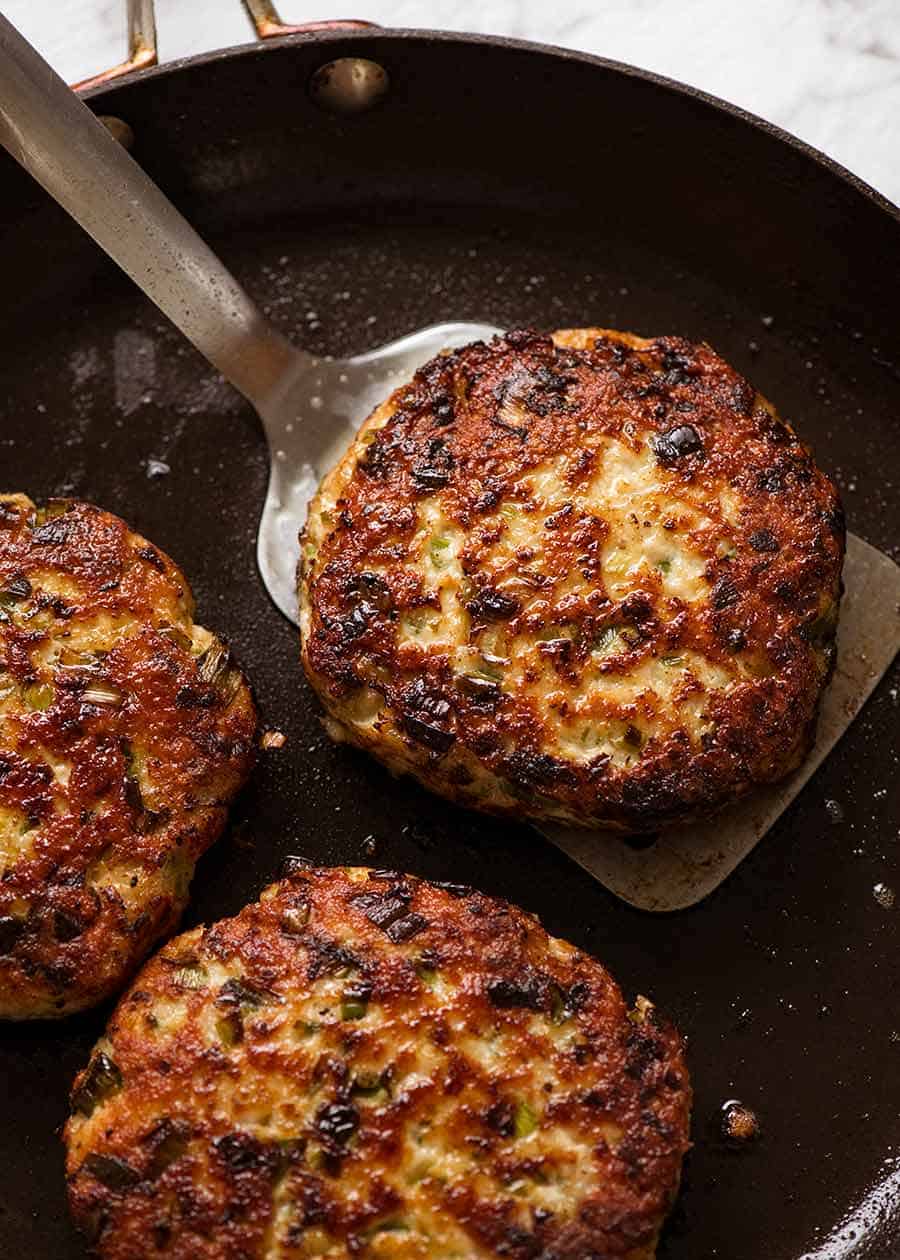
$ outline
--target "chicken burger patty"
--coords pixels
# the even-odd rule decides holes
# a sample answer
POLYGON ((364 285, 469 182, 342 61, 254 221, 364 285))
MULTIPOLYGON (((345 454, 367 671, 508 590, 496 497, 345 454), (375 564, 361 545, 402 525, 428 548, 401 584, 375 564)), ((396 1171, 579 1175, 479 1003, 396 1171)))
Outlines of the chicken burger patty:
POLYGON ((329 730, 449 798, 486 811, 643 831, 699 815, 797 768, 812 744, 820 696, 832 670, 844 548, 844 520, 836 489, 772 406, 706 344, 591 329, 542 335, 522 330, 437 357, 372 414, 313 502, 302 542, 300 593, 304 664, 329 716, 329 730))
POLYGON ((156 1253, 177 1260, 289 1260, 311 1256, 443 1260, 485 1257, 649 1260, 677 1186, 688 1139, 690 1086, 679 1037, 643 997, 632 1012, 600 963, 547 933, 534 916, 461 885, 432 884, 391 871, 304 868, 295 862, 291 873, 236 917, 177 937, 143 968, 75 1084, 66 1136, 70 1203, 77 1221, 104 1260, 137 1260, 156 1253))
POLYGON ((188 583, 170 559, 112 515, 85 503, 57 500, 40 510, 24 495, 3 495, 0 506, 0 1018, 54 1017, 93 1005, 117 989, 157 939, 172 928, 184 906, 195 861, 221 832, 229 802, 249 773, 256 720, 249 688, 219 640, 192 622, 193 604, 188 583))

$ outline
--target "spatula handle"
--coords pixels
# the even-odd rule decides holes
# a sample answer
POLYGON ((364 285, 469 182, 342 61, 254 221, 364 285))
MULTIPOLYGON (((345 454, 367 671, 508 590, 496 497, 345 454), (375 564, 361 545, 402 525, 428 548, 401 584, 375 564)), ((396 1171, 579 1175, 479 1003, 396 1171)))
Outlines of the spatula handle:
POLYGON ((261 410, 272 397, 301 355, 267 321, 227 269, 147 175, 27 41, 0 14, 0 143, 119 265, 215 367, 261 410))

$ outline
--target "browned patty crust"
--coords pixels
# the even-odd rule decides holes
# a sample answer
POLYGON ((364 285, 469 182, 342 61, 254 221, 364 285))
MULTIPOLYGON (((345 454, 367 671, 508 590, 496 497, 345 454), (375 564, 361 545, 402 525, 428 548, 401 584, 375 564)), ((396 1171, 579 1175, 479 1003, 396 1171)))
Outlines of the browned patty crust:
POLYGON ((342 463, 324 480, 305 529, 300 588, 304 665, 330 716, 332 733, 370 750, 388 765, 469 806, 523 816, 647 830, 704 812, 795 769, 811 747, 820 697, 832 669, 845 531, 836 488, 768 402, 707 345, 591 329, 544 335, 521 330, 435 358, 370 417, 342 463))
POLYGON ((86 503, 57 500, 40 510, 23 495, 0 496, 0 1018, 54 1017, 92 1005, 116 990, 182 911, 195 861, 221 832, 229 802, 250 771, 256 715, 248 687, 220 642, 192 621, 193 603, 187 581, 170 559, 116 517, 86 503))
POLYGON ((76 1220, 105 1260, 134 1260, 158 1253, 174 1260, 276 1260, 317 1255, 474 1260, 497 1255, 522 1260, 648 1260, 677 1187, 688 1134, 691 1089, 679 1037, 644 998, 630 1013, 616 984, 597 961, 547 934, 534 916, 464 886, 429 883, 391 871, 305 868, 294 861, 287 877, 234 918, 177 937, 143 968, 75 1084, 66 1135, 70 1203, 76 1220))

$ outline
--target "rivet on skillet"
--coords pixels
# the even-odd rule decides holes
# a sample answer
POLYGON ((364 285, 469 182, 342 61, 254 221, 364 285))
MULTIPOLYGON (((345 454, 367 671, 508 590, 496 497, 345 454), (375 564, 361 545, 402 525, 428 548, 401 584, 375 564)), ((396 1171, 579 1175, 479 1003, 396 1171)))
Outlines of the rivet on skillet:
POLYGON ((320 67, 311 77, 309 89, 313 101, 328 112, 349 114, 366 111, 383 99, 389 89, 389 78, 383 67, 369 59, 348 57, 335 60, 320 67))
POLYGON ((113 137, 129 152, 133 149, 135 141, 134 132, 128 123, 116 116, 99 116, 99 121, 101 121, 113 137))

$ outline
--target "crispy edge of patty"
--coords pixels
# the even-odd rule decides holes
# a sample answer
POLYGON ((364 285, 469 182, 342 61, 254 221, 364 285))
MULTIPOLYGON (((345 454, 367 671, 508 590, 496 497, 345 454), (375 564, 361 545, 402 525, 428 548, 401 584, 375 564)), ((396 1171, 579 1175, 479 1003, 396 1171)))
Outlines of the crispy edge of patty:
MULTIPOLYGON (((148 963, 118 1005, 87 1067, 74 1081, 72 1114, 65 1131, 69 1201, 75 1218, 104 1260, 132 1260, 157 1228, 173 1260, 263 1255, 272 1233, 273 1198, 289 1179, 304 1233, 326 1225, 335 1258, 355 1254, 380 1221, 433 1210, 437 1221, 470 1237, 473 1256, 551 1254, 561 1260, 598 1255, 648 1260, 675 1194, 688 1137, 691 1094, 681 1039, 644 998, 630 1014, 620 990, 602 964, 565 942, 550 937, 532 914, 459 884, 435 884, 390 870, 297 867, 236 916, 176 938, 148 963), (584 1157, 593 1158, 587 1191, 562 1219, 534 1217, 530 1237, 523 1233, 514 1198, 503 1187, 516 1168, 569 1169, 580 1194, 584 1157), (439 1168, 451 1181, 412 1184, 401 1204, 389 1185, 406 1166, 403 1143, 431 1107, 450 1108, 435 1124, 450 1146, 439 1168), (318 1008, 327 990, 341 1017, 285 1045, 279 1025, 291 1025, 313 995, 318 1008), (358 1093, 356 1069, 381 1058, 385 1045, 397 1074, 381 1099, 358 1093), (492 1025, 501 1051, 484 1062, 468 1046, 474 1029, 478 1048, 492 1025), (274 1109, 280 1096, 295 1127, 287 1139, 274 1109), (312 1081, 318 1090, 299 1117, 296 1104, 312 1081), (547 1074, 558 1083, 549 1095, 538 1083, 547 1074), (571 1140, 582 1148, 574 1167, 569 1162, 571 1140), (516 1091, 535 1107, 515 1106, 516 1091), (352 985, 353 1010, 343 1006, 352 985), (452 1163, 464 1151, 462 1172, 452 1163)), ((363 1253, 396 1257, 422 1256, 393 1234, 396 1245, 363 1253)), ((307 1254, 300 1239, 284 1255, 307 1254)))
MULTIPOLYGON (((522 779, 511 793, 501 780, 517 776, 520 765, 501 776, 460 738, 449 749, 430 749, 411 736, 396 713, 383 703, 376 725, 358 723, 338 670, 325 669, 312 659, 311 644, 317 616, 316 600, 309 587, 320 577, 316 554, 333 531, 321 528, 319 512, 324 502, 338 503, 355 479, 368 436, 389 424, 410 384, 399 389, 370 415, 339 464, 323 479, 301 538, 301 559, 298 577, 303 662, 306 674, 327 711, 326 726, 333 738, 371 752, 395 774, 411 774, 430 790, 488 813, 624 831, 653 831, 663 826, 705 816, 758 786, 784 777, 801 765, 813 744, 821 697, 833 669, 833 644, 841 591, 840 576, 844 545, 843 513, 834 486, 815 466, 804 446, 795 447, 816 480, 816 493, 831 499, 835 555, 823 595, 829 604, 827 632, 823 641, 828 667, 817 676, 810 651, 806 679, 786 678, 792 690, 791 704, 783 703, 778 726, 773 721, 775 705, 764 706, 754 719, 745 714, 743 743, 752 747, 740 767, 731 753, 721 755, 718 765, 710 755, 693 757, 698 769, 660 765, 658 770, 645 758, 614 799, 604 799, 602 779, 594 779, 598 796, 583 781, 574 792, 542 782, 541 757, 521 758, 522 779), (691 780, 688 800, 682 798, 687 777, 691 780)), ((649 351, 666 344, 709 353, 745 392, 781 439, 797 442, 793 428, 779 417, 774 407, 707 347, 669 338, 648 339, 608 329, 566 329, 552 335, 555 348, 590 351, 598 339, 636 351, 649 351)))
POLYGON ((0 648, 17 689, 2 700, 0 805, 17 814, 36 814, 21 851, 7 863, 0 891, 0 1019, 57 1018, 96 1004, 121 987, 155 942, 172 930, 185 906, 194 865, 225 827, 228 805, 252 769, 257 718, 249 686, 220 640, 193 622, 193 597, 184 575, 171 559, 118 518, 90 504, 60 499, 39 510, 25 495, 0 495, 0 570, 25 596, 7 610, 0 631, 0 648), (86 657, 85 668, 40 660, 43 650, 57 650, 76 659, 86 657), (93 663, 87 645, 105 653, 93 663), (65 781, 57 781, 54 765, 65 768, 65 781))

